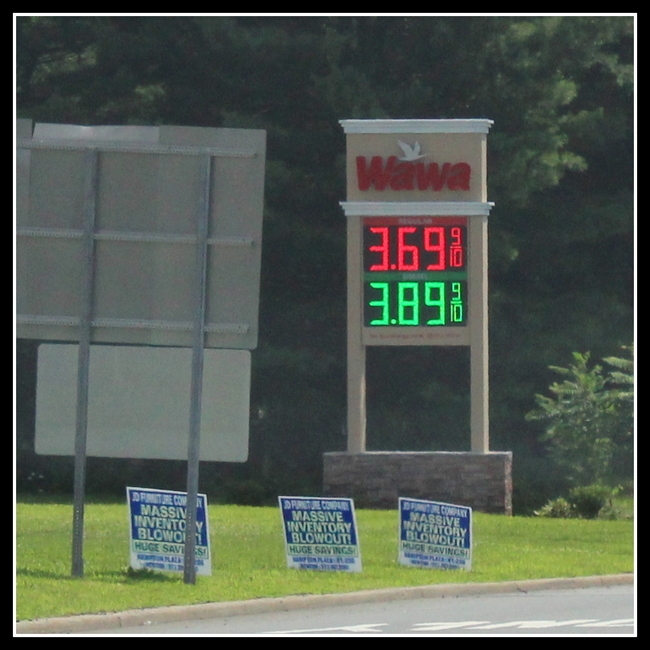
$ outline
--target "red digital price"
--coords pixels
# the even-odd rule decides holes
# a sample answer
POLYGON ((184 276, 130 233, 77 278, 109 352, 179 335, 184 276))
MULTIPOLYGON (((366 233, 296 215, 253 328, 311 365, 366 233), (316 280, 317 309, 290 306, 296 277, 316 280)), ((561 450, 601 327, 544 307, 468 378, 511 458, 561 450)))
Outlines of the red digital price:
POLYGON ((396 271, 405 272, 463 270, 466 264, 466 228, 462 226, 436 226, 365 226, 364 231, 364 266, 366 271, 376 272, 396 271))

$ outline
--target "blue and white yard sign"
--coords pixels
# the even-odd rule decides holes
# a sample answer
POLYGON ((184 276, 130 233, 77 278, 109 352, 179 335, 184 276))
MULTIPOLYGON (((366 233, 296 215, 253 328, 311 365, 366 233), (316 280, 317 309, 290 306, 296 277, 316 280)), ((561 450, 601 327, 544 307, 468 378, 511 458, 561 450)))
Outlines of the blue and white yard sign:
POLYGON ((403 565, 443 569, 471 569, 472 553, 472 508, 440 502, 427 501, 399 497, 399 563, 403 565))
POLYGON ((278 497, 283 523, 288 568, 308 569, 326 571, 360 572, 362 568, 353 500, 344 498, 281 497, 278 497))
MULTIPOLYGON (((130 551, 130 566, 135 569, 147 569, 180 572, 184 572, 184 560, 187 494, 183 492, 127 487, 127 500, 129 507, 130 551)), ((196 539, 195 554, 197 575, 211 575, 211 562, 207 505, 207 497, 203 494, 198 494, 196 521, 196 539)))

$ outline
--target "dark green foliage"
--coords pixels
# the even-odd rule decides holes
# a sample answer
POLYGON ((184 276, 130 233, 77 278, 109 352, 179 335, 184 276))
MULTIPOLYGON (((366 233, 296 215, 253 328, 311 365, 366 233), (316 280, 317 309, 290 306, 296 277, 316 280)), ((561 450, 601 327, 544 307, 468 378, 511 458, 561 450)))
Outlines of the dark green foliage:
POLYGON ((534 513, 537 515, 543 517, 558 518, 573 518, 575 515, 572 505, 563 497, 559 497, 550 501, 542 508, 534 513))
POLYGON ((228 503, 240 505, 257 506, 266 505, 272 498, 267 487, 255 480, 250 479, 248 480, 228 484, 225 496, 228 503))
POLYGON ((604 485, 595 484, 586 486, 575 487, 568 492, 567 497, 560 497, 551 500, 542 508, 534 513, 539 516, 557 518, 573 518, 596 519, 608 506, 611 512, 612 500, 618 490, 604 485))
MULTIPOLYGON (((267 129, 268 138, 259 347, 254 353, 250 459, 244 468, 214 468, 243 480, 252 478, 272 488, 319 489, 323 451, 345 449, 345 221, 338 202, 345 199, 344 134, 337 120, 353 118, 488 118, 495 121, 488 137, 489 199, 496 203, 490 217, 490 304, 491 448, 514 451, 515 498, 528 508, 543 504, 556 478, 544 448, 538 444, 539 423, 525 420, 534 398, 549 382, 548 369, 575 350, 591 350, 596 359, 610 356, 633 337, 634 18, 623 16, 357 16, 307 17, 275 16, 45 16, 16 16, 16 104, 18 116, 40 121, 85 124, 166 124, 267 129)), ((375 351, 369 355, 369 449, 469 449, 467 367, 462 350, 406 350, 375 351)), ((17 349, 17 476, 21 485, 60 486, 68 468, 64 460, 33 457, 34 345, 20 342, 17 349)), ((96 461, 107 471, 92 474, 98 485, 122 485, 132 475, 128 463, 96 461)), ((143 460, 136 475, 153 483, 173 481, 184 473, 143 460)))
POLYGON ((576 513, 582 518, 593 519, 597 517, 600 512, 612 498, 614 492, 611 487, 600 485, 592 485, 573 488, 569 493, 567 499, 576 513))
POLYGON ((131 580, 138 581, 165 582, 173 580, 173 576, 161 572, 148 569, 135 569, 129 566, 125 571, 125 576, 131 580))
POLYGON ((589 368, 589 354, 573 353, 574 363, 567 368, 551 366, 553 371, 565 377, 562 383, 555 382, 549 387, 552 397, 536 394, 538 408, 527 415, 530 420, 540 420, 545 423, 546 429, 543 439, 549 443, 551 456, 566 473, 568 480, 576 487, 604 483, 614 485, 623 480, 631 480, 633 473, 633 363, 632 359, 609 358, 609 362, 626 371, 605 373, 599 364, 589 368))

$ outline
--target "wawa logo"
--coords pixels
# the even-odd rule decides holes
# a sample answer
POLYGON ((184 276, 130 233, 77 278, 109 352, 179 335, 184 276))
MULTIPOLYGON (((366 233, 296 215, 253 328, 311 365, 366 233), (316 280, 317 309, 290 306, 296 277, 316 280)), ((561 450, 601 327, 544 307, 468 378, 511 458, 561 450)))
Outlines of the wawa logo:
POLYGON ((356 157, 357 178, 359 190, 365 191, 371 188, 382 191, 388 189, 396 191, 405 190, 417 190, 424 191, 432 189, 437 192, 446 188, 452 191, 468 191, 470 187, 471 167, 468 163, 462 162, 453 163, 419 162, 430 154, 420 154, 421 148, 418 142, 411 145, 398 140, 398 144, 404 154, 398 158, 394 155, 389 157, 385 160, 379 156, 373 156, 368 164, 367 157, 361 156, 356 157))

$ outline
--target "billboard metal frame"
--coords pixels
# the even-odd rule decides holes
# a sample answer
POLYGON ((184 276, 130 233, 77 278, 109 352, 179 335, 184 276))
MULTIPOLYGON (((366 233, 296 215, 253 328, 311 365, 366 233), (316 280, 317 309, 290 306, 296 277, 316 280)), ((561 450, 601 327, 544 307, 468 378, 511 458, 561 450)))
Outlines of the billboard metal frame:
MULTIPOLYGON (((192 364, 188 448, 187 491, 187 543, 185 549, 185 582, 194 584, 196 577, 194 558, 195 550, 196 502, 200 448, 200 430, 204 350, 207 332, 236 336, 228 345, 217 344, 212 347, 254 348, 257 343, 257 318, 259 287, 259 254, 258 250, 257 285, 246 298, 251 301, 255 321, 252 341, 249 323, 206 323, 207 260, 209 246, 254 246, 254 238, 210 238, 212 159, 216 157, 257 158, 260 164, 252 170, 260 195, 254 211, 259 210, 259 237, 261 241, 261 220, 263 177, 265 154, 265 133, 245 130, 175 127, 85 127, 74 125, 40 125, 48 137, 32 138, 32 120, 18 120, 16 125, 17 207, 17 239, 48 237, 61 239, 82 238, 81 277, 78 315, 16 314, 17 336, 35 338, 62 338, 79 341, 75 446, 72 576, 84 576, 83 541, 90 345, 96 328, 110 328, 108 338, 102 342, 133 343, 131 331, 144 329, 176 332, 184 336, 181 340, 168 339, 162 344, 192 347, 192 364), (200 156, 201 165, 194 235, 145 232, 96 231, 100 154, 117 153, 200 156), (193 281, 193 312, 191 321, 95 318, 97 271, 97 242, 102 240, 189 244, 195 247, 195 269, 193 281), (29 221, 32 150, 69 150, 83 153, 82 229, 50 228, 49 224, 25 225, 24 220, 29 221), (202 143, 221 136, 231 142, 239 137, 248 138, 246 146, 206 146, 202 143), (177 143, 157 142, 163 132, 166 138, 181 140, 177 143)), ((23 287, 17 293, 18 303, 30 289, 23 287)), ((225 218, 242 219, 239 214, 230 214, 225 218)), ((38 302, 40 290, 31 288, 38 302)))

